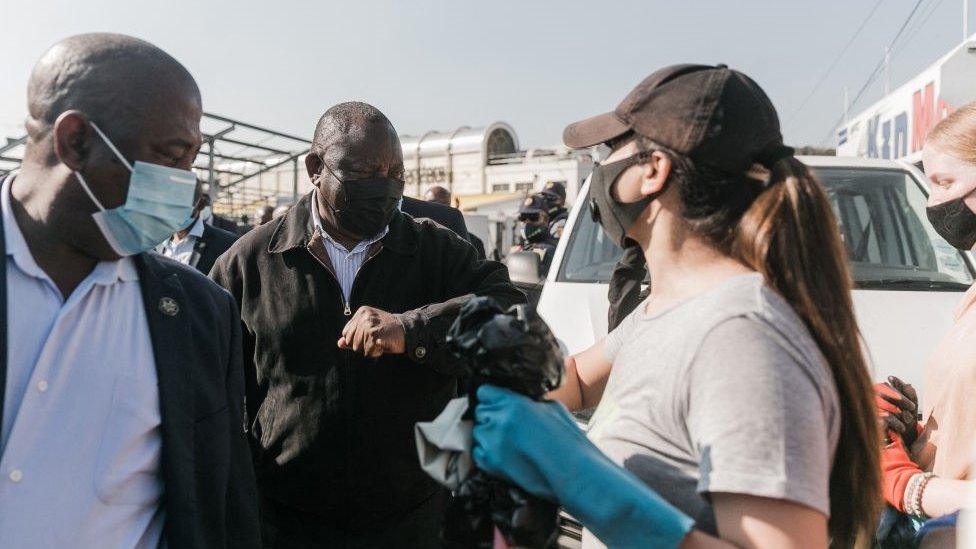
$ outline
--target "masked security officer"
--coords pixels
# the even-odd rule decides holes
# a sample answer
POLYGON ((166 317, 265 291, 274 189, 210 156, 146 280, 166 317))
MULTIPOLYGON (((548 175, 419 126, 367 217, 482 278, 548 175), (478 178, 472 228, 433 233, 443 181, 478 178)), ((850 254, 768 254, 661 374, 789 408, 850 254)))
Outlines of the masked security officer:
POLYGON ((520 243, 511 251, 525 251, 537 253, 540 258, 540 276, 544 277, 549 269, 558 240, 550 232, 550 226, 548 212, 550 205, 548 199, 541 192, 526 198, 519 210, 520 236, 520 243))

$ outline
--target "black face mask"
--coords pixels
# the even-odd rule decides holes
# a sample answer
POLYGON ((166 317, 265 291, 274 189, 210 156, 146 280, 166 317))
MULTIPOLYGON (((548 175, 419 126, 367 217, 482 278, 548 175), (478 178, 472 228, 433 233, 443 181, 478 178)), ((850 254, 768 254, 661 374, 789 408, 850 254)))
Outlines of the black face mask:
POLYGON ((612 186, 624 171, 640 162, 644 156, 641 152, 630 157, 608 164, 595 166, 591 176, 589 191, 589 197, 591 213, 594 221, 599 223, 608 236, 621 247, 625 247, 626 232, 636 221, 649 204, 658 197, 666 190, 666 186, 658 192, 631 203, 622 203, 613 198, 611 194, 612 186))
POLYGON ((548 232, 548 226, 544 224, 532 223, 525 223, 522 228, 522 235, 525 240, 529 242, 539 242, 545 239, 548 232))
POLYGON ((967 206, 962 197, 926 208, 927 217, 935 230, 941 236, 951 245, 960 250, 966 251, 971 250, 976 243, 976 214, 967 206))
POLYGON ((388 225, 394 214, 402 195, 402 182, 388 178, 372 178, 356 180, 341 181, 336 197, 336 203, 342 205, 342 209, 337 209, 334 204, 326 203, 339 226, 352 235, 365 238, 375 235, 388 225))

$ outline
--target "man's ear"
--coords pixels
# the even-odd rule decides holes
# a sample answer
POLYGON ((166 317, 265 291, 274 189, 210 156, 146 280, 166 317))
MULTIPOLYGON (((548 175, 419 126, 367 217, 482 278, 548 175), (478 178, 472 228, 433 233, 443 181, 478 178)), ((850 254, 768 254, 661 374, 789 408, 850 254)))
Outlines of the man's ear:
POLYGON ((61 114, 54 123, 52 130, 55 154, 60 162, 64 164, 73 171, 80 171, 90 155, 92 147, 92 140, 95 136, 86 116, 82 112, 75 110, 70 110, 61 114))
POLYGON ((320 157, 315 154, 310 152, 310 153, 306 155, 305 160, 306 169, 309 177, 316 188, 318 184, 316 176, 320 173, 323 163, 320 157))
POLYGON ((659 193, 664 189, 671 170, 672 164, 670 157, 662 151, 655 151, 651 153, 649 161, 643 164, 643 170, 641 182, 641 194, 647 196, 659 193))

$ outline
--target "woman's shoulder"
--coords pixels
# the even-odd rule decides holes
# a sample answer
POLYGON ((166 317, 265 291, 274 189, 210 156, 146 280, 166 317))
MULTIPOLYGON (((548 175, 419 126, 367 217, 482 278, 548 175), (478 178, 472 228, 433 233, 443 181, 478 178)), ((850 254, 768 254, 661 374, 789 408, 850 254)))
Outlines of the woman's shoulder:
MULTIPOLYGON (((809 378, 817 384, 826 383, 832 385, 832 378, 823 355, 806 325, 789 303, 763 280, 762 276, 758 274, 742 278, 726 288, 717 312, 709 322, 710 326, 702 342, 702 347, 727 346, 734 356, 750 355, 754 359, 769 355, 771 365, 787 361, 797 364, 798 369, 782 369, 783 374, 796 373, 809 378)), ((764 361, 759 360, 757 366, 761 368, 764 361)))

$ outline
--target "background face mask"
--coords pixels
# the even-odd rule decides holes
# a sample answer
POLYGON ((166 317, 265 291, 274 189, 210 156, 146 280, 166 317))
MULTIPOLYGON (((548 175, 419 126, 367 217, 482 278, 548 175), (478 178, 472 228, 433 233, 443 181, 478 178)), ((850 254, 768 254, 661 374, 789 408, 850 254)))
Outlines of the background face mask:
POLYGON ((976 244, 976 214, 964 203, 964 196, 937 205, 926 208, 927 217, 935 230, 941 236, 952 246, 962 251, 971 250, 976 244))
POLYGON ((168 238, 174 233, 189 225, 191 221, 196 182, 196 175, 191 171, 178 169, 138 161, 132 166, 98 127, 92 122, 92 126, 119 159, 131 171, 126 201, 123 205, 112 209, 105 209, 93 193, 80 172, 74 172, 80 184, 100 211, 93 214, 93 218, 106 240, 115 252, 122 257, 134 255, 151 249, 168 238))
POLYGON ((548 230, 548 226, 544 225, 529 223, 525 223, 521 229, 521 235, 527 242, 534 242, 543 240, 548 230))

